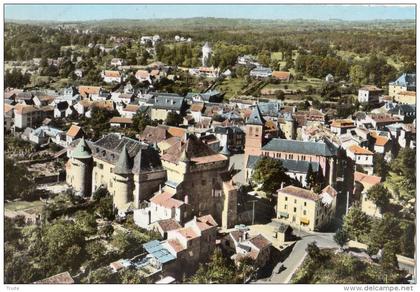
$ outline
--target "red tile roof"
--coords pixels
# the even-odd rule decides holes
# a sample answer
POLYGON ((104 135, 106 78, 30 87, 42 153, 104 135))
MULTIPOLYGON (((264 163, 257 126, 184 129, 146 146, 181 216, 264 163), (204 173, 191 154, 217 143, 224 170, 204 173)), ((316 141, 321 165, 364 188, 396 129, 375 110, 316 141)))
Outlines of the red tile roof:
POLYGON ((259 234, 260 235, 255 236, 250 239, 249 238, 249 242, 253 244, 254 246, 260 250, 265 248, 271 245, 271 242, 266 238, 263 235, 259 234))
POLYGON ((176 199, 172 198, 174 195, 167 192, 163 192, 161 193, 160 193, 151 198, 150 201, 155 204, 169 209, 174 208, 179 208, 182 204, 183 206, 184 202, 176 199))
POLYGON ((373 152, 372 152, 365 148, 363 148, 357 145, 352 145, 347 149, 351 152, 358 155, 373 155, 373 152))
POLYGON ((288 186, 281 189, 280 189, 277 191, 287 195, 298 197, 315 201, 319 199, 319 196, 312 191, 297 187, 293 186, 288 186))

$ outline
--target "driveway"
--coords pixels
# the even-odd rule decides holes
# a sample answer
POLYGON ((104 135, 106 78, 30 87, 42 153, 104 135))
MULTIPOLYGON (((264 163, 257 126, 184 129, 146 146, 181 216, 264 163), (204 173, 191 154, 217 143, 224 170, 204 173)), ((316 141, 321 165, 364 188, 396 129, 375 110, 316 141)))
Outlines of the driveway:
POLYGON ((337 248, 339 247, 335 242, 333 238, 334 233, 323 233, 313 232, 309 233, 305 232, 299 232, 298 230, 294 233, 301 237, 301 239, 295 245, 289 256, 287 258, 283 263, 285 269, 278 274, 273 274, 270 278, 262 279, 258 280, 257 283, 289 283, 292 276, 299 267, 303 262, 305 258, 306 254, 306 248, 309 243, 315 241, 320 248, 337 248))

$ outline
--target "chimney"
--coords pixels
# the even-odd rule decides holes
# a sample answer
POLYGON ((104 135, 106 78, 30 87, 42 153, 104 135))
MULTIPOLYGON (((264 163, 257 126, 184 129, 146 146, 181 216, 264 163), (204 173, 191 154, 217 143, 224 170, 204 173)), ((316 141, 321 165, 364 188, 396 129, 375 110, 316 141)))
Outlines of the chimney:
POLYGON ((189 199, 188 195, 185 195, 184 199, 184 203, 187 204, 189 204, 189 199))
POLYGON ((245 232, 243 234, 243 241, 246 241, 248 238, 248 234, 249 233, 245 232))

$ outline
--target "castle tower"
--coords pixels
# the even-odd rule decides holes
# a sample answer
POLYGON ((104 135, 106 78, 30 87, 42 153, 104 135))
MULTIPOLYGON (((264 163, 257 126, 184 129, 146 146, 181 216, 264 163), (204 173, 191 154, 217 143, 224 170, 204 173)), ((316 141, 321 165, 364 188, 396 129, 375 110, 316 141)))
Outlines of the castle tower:
POLYGON ((286 139, 293 140, 297 139, 296 138, 296 122, 293 117, 291 113, 286 113, 284 118, 285 122, 284 128, 283 131, 286 139))
POLYGON ((133 178, 132 169, 132 163, 125 145, 124 146, 113 171, 114 175, 113 183, 114 181, 114 197, 113 202, 115 207, 120 210, 125 208, 130 201, 130 197, 132 192, 132 182, 133 178))
POLYGON ((208 67, 209 65, 209 60, 211 56, 212 50, 207 41, 202 48, 202 66, 204 67, 208 67))
POLYGON ((222 216, 222 228, 227 229, 234 227, 234 226, 237 222, 237 190, 233 184, 232 180, 228 180, 230 181, 223 181, 223 192, 224 198, 222 216))
POLYGON ((71 166, 69 172, 67 176, 67 183, 71 185, 77 195, 84 196, 90 196, 91 192, 92 172, 93 163, 91 151, 83 136, 73 151, 72 150, 70 161, 71 166))
POLYGON ((245 156, 254 155, 261 155, 261 149, 263 145, 264 141, 265 131, 265 120, 262 116, 261 112, 257 104, 256 105, 246 123, 245 151, 245 156))

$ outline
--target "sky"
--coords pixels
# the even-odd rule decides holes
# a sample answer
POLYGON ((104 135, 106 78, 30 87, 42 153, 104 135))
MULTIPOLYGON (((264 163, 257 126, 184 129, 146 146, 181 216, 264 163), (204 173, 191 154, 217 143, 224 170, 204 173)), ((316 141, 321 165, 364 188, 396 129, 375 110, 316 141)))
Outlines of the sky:
POLYGON ((332 19, 353 20, 400 19, 415 19, 415 5, 410 6, 350 5, 219 5, 186 5, 170 5, 166 4, 156 5, 107 5, 99 4, 79 5, 75 4, 69 5, 9 5, 5 4, 5 19, 10 20, 29 20, 76 21, 96 20, 109 19, 137 19, 170 18, 210 17, 227 18, 270 19, 303 19, 326 20, 332 19))

